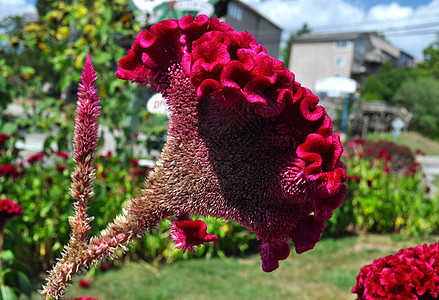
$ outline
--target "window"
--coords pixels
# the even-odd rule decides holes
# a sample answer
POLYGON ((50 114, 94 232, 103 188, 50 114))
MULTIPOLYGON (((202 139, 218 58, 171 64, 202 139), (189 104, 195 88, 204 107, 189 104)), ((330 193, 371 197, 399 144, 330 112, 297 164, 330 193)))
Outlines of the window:
POLYGON ((242 8, 238 6, 234 3, 229 3, 228 6, 228 15, 232 17, 237 20, 241 21, 242 19, 242 12, 243 14, 242 8))
POLYGON ((346 40, 340 40, 336 42, 336 49, 339 50, 344 50, 348 48, 348 41, 346 40))
POLYGON ((337 67, 343 67, 345 64, 345 57, 343 56, 340 56, 336 57, 335 63, 337 67))
POLYGON ((364 43, 360 42, 356 42, 355 45, 355 52, 360 54, 364 54, 365 52, 365 47, 364 43))

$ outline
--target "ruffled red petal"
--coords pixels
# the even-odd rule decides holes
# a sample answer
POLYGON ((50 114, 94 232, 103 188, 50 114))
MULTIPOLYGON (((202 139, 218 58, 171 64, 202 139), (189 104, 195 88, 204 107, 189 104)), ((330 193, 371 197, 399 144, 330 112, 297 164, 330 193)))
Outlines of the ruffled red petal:
POLYGON ((318 241, 320 241, 320 235, 323 231, 325 227, 324 221, 316 221, 312 215, 308 215, 310 216, 305 217, 299 226, 295 227, 291 234, 291 237, 294 243, 296 253, 300 254, 313 248, 318 241))

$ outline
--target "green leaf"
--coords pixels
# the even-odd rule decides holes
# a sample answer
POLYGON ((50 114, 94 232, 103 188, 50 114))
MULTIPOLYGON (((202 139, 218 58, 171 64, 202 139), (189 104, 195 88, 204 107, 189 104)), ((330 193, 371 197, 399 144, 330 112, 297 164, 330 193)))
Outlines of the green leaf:
POLYGON ((1 294, 2 300, 18 300, 18 299, 17 295, 14 292, 12 288, 8 286, 2 286, 0 287, 1 291, 1 294))
POLYGON ((26 275, 25 273, 19 271, 15 273, 18 277, 18 282, 20 290, 25 293, 25 294, 30 296, 31 292, 32 292, 31 283, 29 279, 26 275))
POLYGON ((6 262, 7 265, 9 265, 13 264, 14 259, 14 255, 12 251, 10 250, 6 250, 1 253, 0 252, 0 256, 2 260, 2 261, 6 262))
POLYGON ((35 73, 35 69, 33 67, 27 66, 21 66, 20 69, 21 74, 25 75, 28 74, 33 74, 35 73))
POLYGON ((2 132, 7 134, 12 135, 18 130, 18 126, 16 124, 8 122, 9 123, 6 123, 2 126, 1 131, 2 132))

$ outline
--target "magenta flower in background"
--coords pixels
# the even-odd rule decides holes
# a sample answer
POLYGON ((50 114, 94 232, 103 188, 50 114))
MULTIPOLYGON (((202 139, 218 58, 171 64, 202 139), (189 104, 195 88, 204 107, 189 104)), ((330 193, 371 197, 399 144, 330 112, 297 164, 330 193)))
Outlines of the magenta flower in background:
POLYGON ((356 293, 359 300, 394 299, 439 299, 439 243, 428 246, 426 244, 411 248, 405 249, 401 249, 398 253, 375 260, 372 264, 362 267, 360 273, 357 277, 357 285, 352 289, 352 293, 356 293))
MULTIPOLYGON (((341 205, 345 194, 346 172, 340 159, 343 149, 338 136, 332 133, 332 124, 324 108, 318 105, 319 99, 295 80, 294 75, 278 60, 269 56, 264 48, 247 32, 237 32, 227 24, 201 14, 195 18, 186 16, 179 20, 165 20, 138 34, 128 54, 120 60, 116 77, 158 89, 167 98, 170 115, 168 138, 156 168, 148 176, 144 196, 153 200, 167 216, 175 215, 179 221, 171 227, 173 238, 183 250, 192 250, 193 246, 209 240, 202 223, 181 223, 198 221, 184 220, 188 215, 209 216, 236 221, 253 231, 261 241, 261 254, 263 271, 272 271, 278 267, 278 261, 287 258, 289 254, 288 240, 293 240, 297 254, 312 249, 319 240, 324 227, 324 221, 331 218, 334 209, 341 205)), ((136 210, 152 209, 150 202, 146 207, 136 206, 136 210)))
POLYGON ((170 228, 171 238, 177 243, 174 248, 181 249, 184 254, 187 249, 190 253, 196 254, 194 246, 199 246, 207 242, 212 242, 216 243, 218 239, 215 235, 211 234, 207 234, 207 225, 203 221, 199 220, 182 220, 184 221, 173 222, 170 224, 170 228))

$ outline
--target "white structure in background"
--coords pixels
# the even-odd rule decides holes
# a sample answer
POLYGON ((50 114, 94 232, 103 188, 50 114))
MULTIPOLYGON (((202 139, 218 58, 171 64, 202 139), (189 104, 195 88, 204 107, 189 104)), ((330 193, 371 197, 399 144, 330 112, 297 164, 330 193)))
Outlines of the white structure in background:
POLYGON ((147 111, 153 114, 160 114, 167 115, 169 118, 169 113, 167 105, 166 99, 164 99, 160 93, 157 93, 150 97, 150 98, 147 103, 147 111))
POLYGON ((325 78, 317 80, 314 88, 317 93, 326 93, 330 97, 341 97, 347 94, 355 93, 357 89, 357 83, 355 80, 338 76, 334 76, 325 78))
POLYGON ((337 98, 341 99, 344 95, 344 105, 342 119, 341 130, 344 134, 346 131, 346 127, 348 114, 350 94, 356 93, 357 89, 357 83, 355 80, 338 76, 334 76, 316 80, 314 90, 319 94, 320 98, 323 98, 323 93, 330 97, 337 98))

